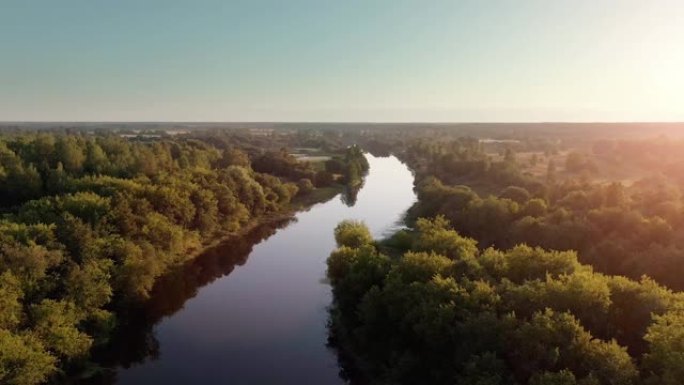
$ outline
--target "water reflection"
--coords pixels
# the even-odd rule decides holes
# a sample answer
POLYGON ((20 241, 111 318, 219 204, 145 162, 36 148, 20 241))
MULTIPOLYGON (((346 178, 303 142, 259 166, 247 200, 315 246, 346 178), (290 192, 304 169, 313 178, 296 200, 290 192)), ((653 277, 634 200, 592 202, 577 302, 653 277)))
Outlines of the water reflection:
MULTIPOLYGON (((232 237, 209 249, 189 263, 179 267, 158 279, 151 293, 150 299, 121 317, 128 322, 121 326, 109 345, 94 354, 98 361, 104 368, 129 367, 159 358, 160 346, 153 329, 161 320, 178 312, 188 300, 196 296, 201 288, 220 278, 227 276, 237 267, 245 264, 255 245, 275 234, 278 229, 283 228, 295 221, 294 216, 259 225, 244 235, 232 237)), ((103 369, 100 373, 81 383, 88 384, 113 384, 117 382, 117 371, 113 369, 103 369)))
POLYGON ((353 186, 346 186, 341 196, 342 202, 349 207, 351 207, 355 205, 357 201, 359 192, 363 187, 365 180, 353 186))
POLYGON ((142 384, 190 383, 207 384, 302 384, 343 384, 345 380, 339 376, 340 366, 336 352, 328 347, 327 311, 332 299, 330 286, 324 282, 327 256, 335 246, 333 229, 343 218, 365 221, 376 238, 396 228, 406 210, 415 200, 412 173, 394 157, 382 158, 368 156, 370 171, 363 186, 297 215, 296 222, 287 221, 274 226, 262 226, 243 238, 230 240, 159 281, 150 300, 145 307, 125 318, 135 320, 122 330, 115 347, 102 354, 102 361, 109 367, 117 367, 116 372, 100 376, 97 383, 142 384))

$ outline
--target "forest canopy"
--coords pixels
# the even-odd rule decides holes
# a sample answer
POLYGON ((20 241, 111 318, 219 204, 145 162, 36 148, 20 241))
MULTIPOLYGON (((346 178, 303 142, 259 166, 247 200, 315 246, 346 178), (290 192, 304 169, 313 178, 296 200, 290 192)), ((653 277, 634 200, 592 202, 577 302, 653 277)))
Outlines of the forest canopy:
MULTIPOLYGON (((172 268, 192 259, 209 243, 227 234, 235 234, 271 216, 291 212, 295 200, 312 201, 333 195, 317 193, 317 185, 342 190, 333 178, 320 184, 314 164, 299 161, 286 150, 255 146, 249 137, 224 135, 219 140, 203 136, 155 138, 151 140, 104 134, 38 132, 0 136, 0 338, 0 384, 35 384, 59 377, 62 371, 86 365, 91 349, 106 344, 117 324, 124 322, 128 309, 147 298, 157 279, 172 268)), ((339 147, 342 170, 357 169, 361 151, 339 147)))
POLYGON ((19 127, 0 134, 0 383, 19 384, 58 382, 89 367, 93 352, 106 347, 119 327, 169 271, 193 259, 211 242, 341 193, 343 203, 353 206, 369 166, 363 152, 398 156, 414 173, 417 200, 406 216, 407 228, 384 240, 374 240, 362 222, 343 221, 334 232, 339 248, 328 258, 328 277, 334 289, 330 334, 348 378, 362 383, 555 384, 684 384, 683 361, 684 217, 684 140, 664 137, 637 137, 637 126, 585 125, 370 125, 283 124, 273 128, 208 128, 171 136, 165 131, 121 131, 85 128, 32 131, 19 127))
POLYGON ((328 276, 333 287, 334 305, 331 315, 333 340, 350 358, 349 377, 358 382, 408 384, 677 384, 684 382, 681 367, 684 339, 682 334, 684 297, 665 288, 647 278, 636 281, 622 277, 604 275, 577 261, 577 253, 553 251, 521 245, 508 249, 478 248, 476 240, 460 236, 443 216, 432 219, 418 219, 414 231, 401 231, 386 241, 373 241, 364 236, 347 236, 368 232, 362 223, 344 222, 335 230, 339 248, 328 258, 328 276))

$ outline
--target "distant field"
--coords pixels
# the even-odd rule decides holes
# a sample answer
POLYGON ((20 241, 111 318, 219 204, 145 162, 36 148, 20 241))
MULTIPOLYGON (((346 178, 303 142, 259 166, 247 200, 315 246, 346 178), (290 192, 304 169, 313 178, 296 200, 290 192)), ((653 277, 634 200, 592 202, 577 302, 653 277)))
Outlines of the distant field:
POLYGON ((315 156, 307 155, 293 154, 297 159, 301 161, 318 162, 323 162, 328 160, 332 158, 329 156, 315 156))

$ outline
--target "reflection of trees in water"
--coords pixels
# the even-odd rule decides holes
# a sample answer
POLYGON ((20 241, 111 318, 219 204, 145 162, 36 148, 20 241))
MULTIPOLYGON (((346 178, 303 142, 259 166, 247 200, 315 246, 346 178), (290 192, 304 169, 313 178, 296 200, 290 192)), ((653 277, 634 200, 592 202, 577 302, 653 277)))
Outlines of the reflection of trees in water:
POLYGON ((327 329, 328 333, 326 346, 336 353, 338 367, 339 369, 338 375, 344 382, 348 384, 363 385, 367 383, 356 365, 358 361, 355 363, 356 358, 350 353, 340 344, 338 339, 339 335, 337 334, 343 332, 336 329, 334 319, 332 318, 340 316, 334 306, 330 306, 328 309, 329 317, 328 315, 327 329))
POLYGON ((359 192, 365 183, 365 179, 362 179, 361 182, 354 185, 347 185, 341 195, 341 200, 346 206, 351 207, 355 205, 357 201, 358 195, 359 192))
POLYGON ((121 324, 108 345, 94 352, 95 359, 99 364, 108 369, 82 383, 99 384, 112 384, 116 382, 116 367, 127 368, 159 357, 159 343, 154 334, 154 326, 164 318, 173 314, 182 309, 186 301, 196 296, 200 288, 231 273, 236 265, 243 265, 247 260, 254 246, 272 235, 280 228, 287 226, 295 218, 289 218, 259 226, 245 235, 231 238, 208 250, 189 263, 179 267, 157 280, 148 301, 120 315, 121 324))

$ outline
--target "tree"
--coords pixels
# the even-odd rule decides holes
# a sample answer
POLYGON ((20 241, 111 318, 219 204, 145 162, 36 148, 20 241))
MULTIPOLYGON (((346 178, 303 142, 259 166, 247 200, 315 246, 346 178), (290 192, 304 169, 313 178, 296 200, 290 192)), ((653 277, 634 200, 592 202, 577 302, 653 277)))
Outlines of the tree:
POLYGON ((223 151, 222 157, 219 163, 220 167, 237 166, 245 167, 249 167, 250 163, 249 156, 244 152, 236 148, 232 147, 223 151))
POLYGON ((43 383, 47 380, 50 375, 56 371, 57 360, 54 356, 47 352, 38 338, 31 334, 19 335, 13 334, 7 330, 0 328, 0 383, 11 385, 31 385, 43 383))
POLYGON ((306 178, 301 178, 303 179, 300 179, 297 185, 298 189, 298 194, 302 196, 305 196, 311 193, 314 189, 315 188, 313 184, 310 179, 306 178))
POLYGON ((113 267, 113 262, 109 259, 90 259, 79 265, 73 265, 67 275, 66 282, 67 298, 71 300, 77 306, 87 312, 93 312, 98 309, 109 303, 113 294, 112 288, 109 283, 111 277, 110 273, 113 267))
POLYGON ((56 200, 57 210, 66 212, 93 226, 100 222, 107 214, 110 209, 110 199, 103 197, 91 192, 80 192, 78 193, 65 195, 60 197, 56 200))
MULTIPOLYGON (((410 251, 386 261, 382 269, 366 269, 368 257, 379 254, 371 244, 354 249, 344 246, 332 253, 328 261, 328 273, 333 287, 334 303, 331 328, 344 351, 359 360, 364 375, 371 380, 381 379, 400 384, 425 382, 434 383, 494 384, 527 383, 532 384, 631 385, 639 378, 639 372, 625 346, 611 339, 617 337, 622 343, 626 333, 638 341, 644 330, 620 325, 621 318, 628 322, 647 320, 652 311, 658 313, 673 298, 671 293, 649 283, 609 278, 579 264, 575 253, 551 251, 521 245, 505 252, 491 248, 464 259, 450 259, 436 252, 456 234, 442 217, 431 220, 420 219, 416 223, 412 244, 422 244, 420 252, 410 251), (629 315, 629 302, 639 317, 632 319, 629 315)), ((680 342, 670 337, 660 341, 674 341, 671 350, 681 350, 680 342)), ((661 378, 659 373, 653 380, 654 385, 661 378)), ((672 329, 683 328, 677 324, 672 329)))
POLYGON ((61 162, 63 165, 65 170, 70 173, 81 173, 86 157, 86 156, 83 150, 80 146, 75 137, 71 136, 63 136, 56 141, 55 148, 55 159, 54 163, 61 162))
POLYGON ((418 235, 413 244, 413 249, 417 251, 432 251, 448 257, 452 259, 463 260, 474 258, 478 251, 476 242, 472 239, 462 237, 455 231, 449 228, 449 222, 442 216, 438 216, 432 220, 421 218, 417 220, 416 227, 418 231, 418 235))
POLYGON ((339 246, 345 246, 353 248, 357 248, 362 246, 372 244, 373 239, 367 226, 362 222, 350 220, 346 220, 339 223, 336 227, 334 232, 336 241, 339 246))
POLYGON ((29 162, 38 165, 47 164, 49 167, 50 161, 54 154, 56 141, 53 135, 45 134, 38 134, 33 141, 30 146, 30 152, 31 154, 28 158, 29 162))
POLYGON ((401 284, 407 285, 416 282, 427 282, 437 275, 444 276, 449 276, 450 270, 454 267, 455 262, 446 257, 435 253, 427 252, 406 252, 399 261, 393 268, 387 278, 387 281, 392 282, 396 285, 401 284))
POLYGON ((43 187, 42 179, 38 171, 33 165, 25 166, 19 164, 5 169, 4 176, 0 174, 0 198, 2 201, 2 206, 6 207, 15 204, 19 204, 29 200, 38 198, 42 195, 43 187))
POLYGON ((200 189, 193 192, 190 198, 195 208, 195 217, 193 221, 193 228, 198 229, 202 235, 207 236, 213 233, 217 227, 218 223, 218 202, 213 193, 209 190, 200 189))
POLYGON ((524 205, 521 210, 521 214, 523 215, 537 218, 538 217, 542 217, 547 214, 548 208, 546 201, 542 199, 538 198, 534 198, 527 201, 524 205))
POLYGON ((513 337, 510 341, 511 345, 511 361, 518 380, 526 381, 535 374, 546 371, 552 371, 556 368, 566 368, 575 375, 593 376, 602 384, 631 384, 636 379, 637 370, 628 354, 614 342, 606 342, 594 339, 590 335, 570 313, 558 313, 548 309, 544 311, 536 313, 529 322, 523 322, 513 333, 513 337))
POLYGON ((108 159, 106 154, 102 148, 94 141, 88 141, 86 147, 86 156, 84 164, 84 170, 90 173, 99 174, 105 171, 108 166, 108 159))
POLYGON ((0 275, 0 329, 13 330, 18 326, 23 319, 23 309, 21 301, 23 298, 24 294, 20 286, 20 281, 13 275, 11 271, 6 271, 0 275))
POLYGON ((577 260, 576 252, 572 251, 547 251, 541 248, 534 248, 524 245, 519 245, 505 252, 505 264, 498 267, 503 269, 496 275, 504 276, 514 282, 521 283, 526 280, 543 279, 549 276, 558 276, 566 274, 570 274, 580 269, 580 265, 577 260))
POLYGON ((36 333, 46 345, 48 349, 66 358, 73 358, 85 355, 91 346, 92 340, 88 335, 79 331, 76 326, 81 319, 82 315, 73 303, 69 302, 46 299, 33 306, 31 310, 35 325, 34 329, 36 333))
POLYGON ((671 312, 655 317, 655 322, 650 326, 644 339, 649 343, 649 352, 645 355, 643 364, 644 368, 651 374, 647 384, 653 384, 672 385, 684 383, 684 314, 680 311, 676 312, 671 312))
POLYGON ((530 193, 524 188, 517 186, 508 186, 499 193, 499 198, 512 200, 519 204, 523 204, 530 199, 530 193))

